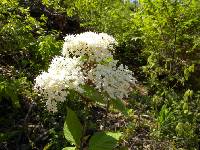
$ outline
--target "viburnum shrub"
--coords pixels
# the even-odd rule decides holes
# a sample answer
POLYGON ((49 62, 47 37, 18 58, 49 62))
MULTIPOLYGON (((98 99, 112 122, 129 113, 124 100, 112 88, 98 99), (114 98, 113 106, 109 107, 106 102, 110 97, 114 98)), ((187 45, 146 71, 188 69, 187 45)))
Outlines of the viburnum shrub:
POLYGON ((136 80, 133 76, 133 71, 128 70, 127 66, 117 64, 118 61, 113 59, 114 47, 117 43, 115 39, 111 36, 105 33, 101 33, 85 32, 85 33, 74 35, 67 35, 65 38, 65 42, 63 46, 62 52, 62 56, 57 56, 53 59, 47 72, 42 72, 37 78, 36 76, 34 90, 42 94, 47 101, 46 104, 49 111, 57 112, 56 104, 65 100, 68 93, 71 88, 81 94, 85 92, 82 86, 86 84, 97 89, 101 93, 108 96, 107 99, 123 99, 124 97, 128 97, 128 93, 132 90, 136 80))
MULTIPOLYGON (((36 92, 40 93, 46 100, 46 105, 48 110, 53 112, 57 112, 57 103, 65 101, 67 96, 71 90, 75 91, 82 96, 87 95, 88 87, 93 88, 95 92, 98 92, 100 96, 102 96, 105 103, 115 100, 115 101, 120 109, 122 103, 120 103, 123 98, 127 98, 129 93, 132 91, 136 80, 133 76, 133 72, 128 69, 127 66, 120 64, 118 66, 118 60, 114 60, 113 56, 114 48, 117 43, 115 39, 111 36, 105 33, 84 32, 86 33, 74 35, 66 35, 62 51, 62 56, 57 56, 53 59, 47 72, 42 72, 35 80, 35 84, 34 88, 36 92)), ((64 130, 66 139, 71 142, 71 144, 79 148, 82 132, 80 123, 78 123, 78 118, 72 119, 76 114, 68 107, 68 116, 65 122, 64 130), (69 126, 75 120, 74 124, 78 125, 75 130, 79 129, 80 133, 78 136, 74 135, 69 138, 69 132, 71 136, 74 131, 70 131, 69 126), (73 139, 75 136, 80 138, 73 139)), ((97 136, 110 136, 111 133, 106 133, 101 135, 97 134, 97 136)), ((116 134, 118 139, 120 134, 116 134)), ((95 140, 95 137, 90 139, 95 140)))

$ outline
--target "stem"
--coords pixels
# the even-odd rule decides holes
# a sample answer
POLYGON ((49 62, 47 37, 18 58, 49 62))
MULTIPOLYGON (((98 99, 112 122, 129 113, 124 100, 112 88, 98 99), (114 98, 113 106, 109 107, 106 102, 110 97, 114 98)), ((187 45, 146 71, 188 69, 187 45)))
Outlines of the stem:
POLYGON ((84 136, 86 132, 87 126, 85 118, 84 117, 83 128, 83 133, 81 138, 81 142, 80 145, 79 150, 84 150, 84 143, 87 141, 84 141, 84 136))
POLYGON ((104 125, 103 129, 105 130, 107 122, 108 114, 110 105, 110 101, 111 100, 107 99, 106 108, 106 112, 104 120, 104 125))

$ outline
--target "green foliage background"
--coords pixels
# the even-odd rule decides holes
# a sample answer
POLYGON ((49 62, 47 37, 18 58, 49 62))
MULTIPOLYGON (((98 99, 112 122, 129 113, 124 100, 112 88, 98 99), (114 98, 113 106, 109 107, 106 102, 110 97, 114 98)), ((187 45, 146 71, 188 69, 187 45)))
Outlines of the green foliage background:
MULTIPOLYGON (((143 0, 131 2, 123 0, 22 0, 1 0, 0 5, 0 144, 3 149, 11 149, 15 148, 22 149, 61 149, 66 146, 70 146, 70 142, 66 142, 62 130, 66 113, 66 108, 61 106, 59 114, 49 114, 45 109, 45 103, 32 89, 34 83, 34 79, 42 70, 46 70, 51 60, 55 55, 59 55, 62 48, 63 38, 66 34, 78 33, 86 31, 105 32, 115 37, 119 43, 116 49, 115 57, 122 63, 128 66, 134 72, 140 86, 138 86, 127 101, 129 110, 129 117, 132 118, 127 127, 120 129, 123 133, 123 139, 130 142, 126 145, 120 147, 128 147, 133 144, 140 149, 144 149, 144 141, 140 142, 134 141, 134 137, 138 137, 141 131, 147 131, 149 143, 151 149, 167 149, 171 148, 176 149, 180 148, 185 149, 198 149, 200 140, 200 0, 143 0)), ((80 118, 87 120, 84 116, 91 115, 91 110, 86 110, 82 109, 87 103, 82 104, 80 95, 72 94, 68 98, 67 105, 76 110, 80 118)), ((88 126, 95 126, 94 120, 88 126)))

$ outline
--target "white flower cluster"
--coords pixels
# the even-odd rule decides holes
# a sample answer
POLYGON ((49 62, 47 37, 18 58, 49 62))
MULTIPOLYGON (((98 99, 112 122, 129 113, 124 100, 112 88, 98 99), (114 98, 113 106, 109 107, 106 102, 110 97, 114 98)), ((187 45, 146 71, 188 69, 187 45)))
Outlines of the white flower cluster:
POLYGON ((63 102, 66 98, 68 89, 73 89, 80 93, 84 92, 80 85, 90 84, 96 88, 100 92, 105 93, 114 99, 123 99, 124 97, 128 97, 128 93, 132 90, 132 88, 135 83, 135 79, 133 76, 133 72, 129 70, 126 66, 121 65, 117 66, 118 61, 113 59, 113 55, 114 49, 113 45, 118 44, 113 37, 103 33, 98 34, 93 32, 85 32, 85 33, 74 35, 67 35, 65 38, 65 42, 63 46, 62 55, 64 56, 58 56, 53 59, 49 68, 47 72, 44 72, 35 79, 35 84, 34 89, 42 94, 47 100, 47 109, 54 112, 57 111, 57 102, 63 102))
POLYGON ((43 72, 38 76, 36 77, 35 81, 35 85, 34 87, 35 91, 41 93, 47 101, 46 103, 47 107, 48 110, 51 111, 56 112, 57 110, 57 102, 62 102, 65 100, 68 93, 66 89, 74 89, 77 91, 82 92, 82 89, 77 85, 84 84, 84 77, 81 71, 82 62, 79 59, 81 58, 67 58, 63 57, 59 56, 61 57, 55 57, 52 61, 50 66, 47 72, 43 72))
POLYGON ((124 97, 128 97, 128 93, 132 90, 132 88, 135 83, 135 79, 133 76, 133 72, 129 70, 128 69, 126 66, 120 65, 121 66, 117 67, 117 61, 114 61, 113 59, 113 61, 107 64, 103 65, 99 64, 93 69, 89 71, 88 76, 91 81, 96 85, 96 87, 99 91, 100 92, 106 92, 111 98, 116 99, 123 99, 124 97))
POLYGON ((75 35, 69 35, 65 37, 65 42, 63 47, 62 54, 67 57, 71 54, 72 55, 76 57, 83 56, 89 56, 88 61, 99 62, 107 58, 112 57, 112 53, 114 49, 113 50, 113 45, 117 44, 117 43, 113 37, 108 35, 104 33, 97 34, 97 33, 90 32, 86 32, 81 34, 75 35))

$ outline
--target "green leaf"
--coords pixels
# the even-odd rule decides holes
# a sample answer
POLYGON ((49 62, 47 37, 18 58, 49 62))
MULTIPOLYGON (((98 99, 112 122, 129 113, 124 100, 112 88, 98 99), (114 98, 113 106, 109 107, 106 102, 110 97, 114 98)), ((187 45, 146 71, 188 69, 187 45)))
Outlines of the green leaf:
POLYGON ((113 58, 111 57, 109 57, 100 62, 100 64, 104 65, 108 64, 113 61, 113 58))
POLYGON ((51 143, 47 143, 43 149, 44 150, 49 150, 53 144, 53 142, 49 142, 51 143))
POLYGON ((125 105, 122 101, 123 100, 117 99, 113 99, 111 100, 113 107, 114 105, 114 108, 118 109, 120 111, 126 116, 128 115, 128 110, 125 105))
POLYGON ((75 112, 73 111, 69 108, 68 107, 67 116, 64 123, 64 135, 67 140, 73 145, 76 145, 78 147, 80 144, 81 139, 83 130, 82 127, 82 126, 75 112))
POLYGON ((22 132, 21 130, 13 130, 15 131, 6 132, 4 133, 0 132, 0 142, 8 141, 9 140, 12 138, 14 138, 20 135, 22 132))
POLYGON ((117 144, 117 142, 121 136, 121 133, 117 132, 119 133, 105 132, 98 132, 94 134, 91 138, 89 142, 89 150, 110 150, 114 149, 114 148, 117 144))
POLYGON ((16 108, 20 108, 20 104, 17 92, 18 87, 17 83, 16 83, 12 81, 13 82, 5 81, 4 82, 0 82, 0 96, 1 94, 0 99, 1 102, 2 97, 9 97, 11 99, 13 107, 16 108))
POLYGON ((168 110, 166 105, 163 105, 159 114, 159 115, 158 119, 160 124, 164 124, 163 123, 165 120, 169 111, 168 110))
POLYGON ((87 97, 88 98, 93 101, 102 103, 106 103, 104 102, 104 98, 103 95, 94 88, 90 86, 85 84, 86 85, 81 85, 81 89, 82 87, 84 89, 84 93, 80 93, 84 95, 83 96, 87 97))
POLYGON ((66 147, 61 150, 76 150, 76 147, 66 147))

